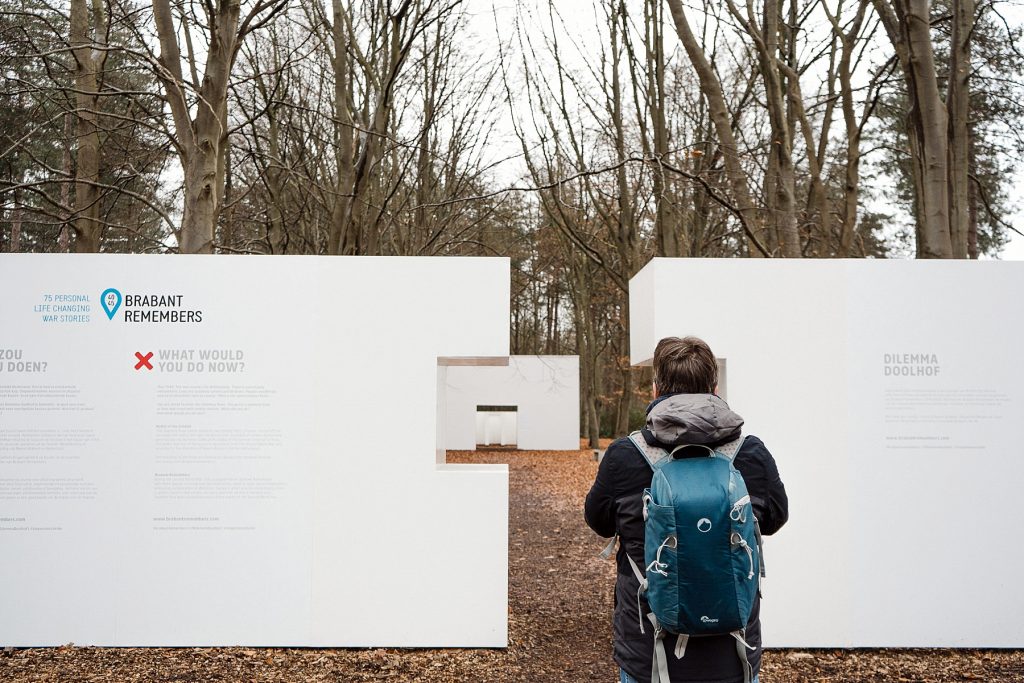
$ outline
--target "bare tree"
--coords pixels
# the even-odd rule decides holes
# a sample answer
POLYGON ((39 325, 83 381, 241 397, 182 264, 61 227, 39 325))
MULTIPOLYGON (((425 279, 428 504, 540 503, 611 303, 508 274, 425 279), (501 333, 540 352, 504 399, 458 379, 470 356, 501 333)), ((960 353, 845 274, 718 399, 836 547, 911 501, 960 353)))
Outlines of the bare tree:
POLYGON ((732 120, 720 80, 708 60, 692 30, 680 0, 667 0, 677 34, 698 77, 702 93, 706 99, 710 117, 718 137, 730 189, 742 220, 748 228, 749 256, 766 256, 770 253, 763 243, 764 232, 747 182, 747 178, 742 166, 732 120))
POLYGON ((332 30, 334 40, 335 112, 338 128, 337 183, 336 202, 332 213, 328 252, 338 254, 380 253, 380 234, 366 224, 367 194, 371 188, 375 171, 389 137, 397 84, 414 45, 423 32, 448 16, 461 4, 461 0, 401 0, 395 8, 389 0, 374 3, 365 33, 369 42, 365 47, 360 47, 360 36, 353 11, 338 0, 332 0, 333 17, 332 30), (352 73, 362 70, 362 102, 356 102, 356 83, 352 73), (356 110, 362 112, 357 124, 356 110))
POLYGON ((108 53, 103 47, 106 31, 104 12, 99 0, 89 3, 85 0, 70 0, 70 41, 75 63, 75 80, 78 126, 77 162, 74 230, 76 235, 75 252, 99 252, 102 226, 100 220, 100 135, 98 123, 99 113, 100 76, 108 53))
POLYGON ((948 138, 949 124, 945 103, 941 95, 931 34, 930 0, 872 0, 898 58, 903 74, 910 106, 907 115, 907 128, 916 199, 917 251, 919 258, 948 258, 953 256, 952 235, 950 219, 949 152, 948 138))
POLYGON ((0 54, 4 63, 0 85, 0 110, 6 114, 0 133, 0 207, 13 199, 17 238, 11 245, 29 251, 163 250, 162 238, 173 225, 160 191, 167 144, 162 131, 156 85, 150 71, 139 63, 140 45, 134 29, 140 12, 129 0, 81 1, 52 5, 35 1, 0 0, 0 54))
POLYGON ((952 0, 952 25, 950 45, 949 70, 946 101, 948 125, 948 170, 950 237, 953 258, 966 258, 970 257, 969 234, 972 221, 970 216, 969 141, 971 135, 969 127, 969 109, 972 43, 976 17, 975 0, 952 0))
POLYGON ((218 0, 202 3, 202 22, 194 12, 196 3, 192 1, 172 8, 170 0, 153 0, 153 15, 160 46, 158 77, 162 81, 175 128, 174 142, 180 158, 184 176, 184 201, 182 222, 178 240, 180 253, 213 253, 214 235, 223 199, 228 135, 228 91, 232 68, 241 45, 248 34, 266 24, 287 5, 288 0, 257 0, 242 18, 240 0, 218 0), (199 77, 200 56, 194 48, 193 24, 206 35, 201 46, 205 54, 202 81, 199 77), (186 82, 183 75, 183 59, 176 19, 186 40, 190 80, 186 82))

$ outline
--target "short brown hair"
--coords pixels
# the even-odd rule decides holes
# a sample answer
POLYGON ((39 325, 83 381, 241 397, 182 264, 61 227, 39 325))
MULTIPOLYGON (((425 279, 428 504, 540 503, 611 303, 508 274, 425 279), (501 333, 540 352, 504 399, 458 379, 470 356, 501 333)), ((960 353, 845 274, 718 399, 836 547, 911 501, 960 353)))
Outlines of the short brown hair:
POLYGON ((654 379, 658 393, 662 395, 676 393, 714 393, 718 382, 718 367, 716 359, 707 343, 697 337, 689 336, 684 338, 668 337, 661 339, 656 346, 653 359, 654 379))

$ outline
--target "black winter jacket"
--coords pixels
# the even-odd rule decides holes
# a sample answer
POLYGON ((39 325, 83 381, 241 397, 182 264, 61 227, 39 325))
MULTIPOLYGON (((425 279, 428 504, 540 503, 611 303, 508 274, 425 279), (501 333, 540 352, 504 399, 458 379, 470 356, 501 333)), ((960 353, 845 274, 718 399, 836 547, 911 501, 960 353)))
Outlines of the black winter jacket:
MULTIPOLYGON (((585 520, 595 532, 606 538, 619 534, 613 623, 614 658, 621 668, 639 681, 650 680, 653 654, 653 633, 649 625, 640 633, 637 594, 639 585, 626 557, 627 551, 640 566, 644 566, 644 527, 641 498, 644 489, 650 486, 653 473, 646 460, 627 438, 620 438, 607 449, 585 504, 585 520)), ((760 439, 748 435, 733 462, 744 478, 763 535, 774 534, 788 519, 788 499, 773 457, 760 439)), ((743 683, 743 671, 736 649, 736 642, 730 635, 690 639, 684 658, 676 659, 672 654, 672 639, 668 639, 669 668, 672 681, 691 683, 743 683)), ((755 676, 759 671, 761 656, 761 640, 758 598, 755 602, 746 633, 747 643, 755 648, 747 654, 755 676)), ((643 436, 648 443, 671 449, 672 445, 658 441, 650 429, 643 429, 643 436)), ((650 609, 644 599, 641 604, 645 614, 650 609)), ((648 407, 648 413, 663 398, 648 407)), ((770 568, 770 553, 765 564, 770 568)))

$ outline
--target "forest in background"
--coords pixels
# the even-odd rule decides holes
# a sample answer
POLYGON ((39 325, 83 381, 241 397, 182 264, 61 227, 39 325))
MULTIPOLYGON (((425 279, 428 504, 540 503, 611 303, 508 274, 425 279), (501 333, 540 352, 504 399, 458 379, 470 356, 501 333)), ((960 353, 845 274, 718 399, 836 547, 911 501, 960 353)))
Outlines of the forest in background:
POLYGON ((280 0, 0 0, 0 252, 49 252, 508 256, 512 262, 511 353, 580 355, 582 431, 596 447, 598 435, 622 434, 641 416, 650 378, 628 363, 628 281, 651 257, 994 258, 1014 228, 1015 180, 1024 151, 1024 51, 1019 4, 1006 0, 521 0, 336 0, 308 3, 280 0))

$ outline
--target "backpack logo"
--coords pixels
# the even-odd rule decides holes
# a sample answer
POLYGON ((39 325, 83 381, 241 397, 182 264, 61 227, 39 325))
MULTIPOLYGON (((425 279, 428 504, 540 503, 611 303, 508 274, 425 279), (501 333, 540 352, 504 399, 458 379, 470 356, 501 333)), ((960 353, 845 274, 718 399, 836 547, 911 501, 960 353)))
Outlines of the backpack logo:
POLYGON ((707 518, 701 518, 697 523, 697 528, 699 532, 705 533, 709 532, 712 527, 711 521, 707 518))
POLYGON ((710 618, 707 616, 700 616, 702 617, 700 619, 702 623, 712 624, 710 623, 718 623, 719 619, 715 618, 710 618))

